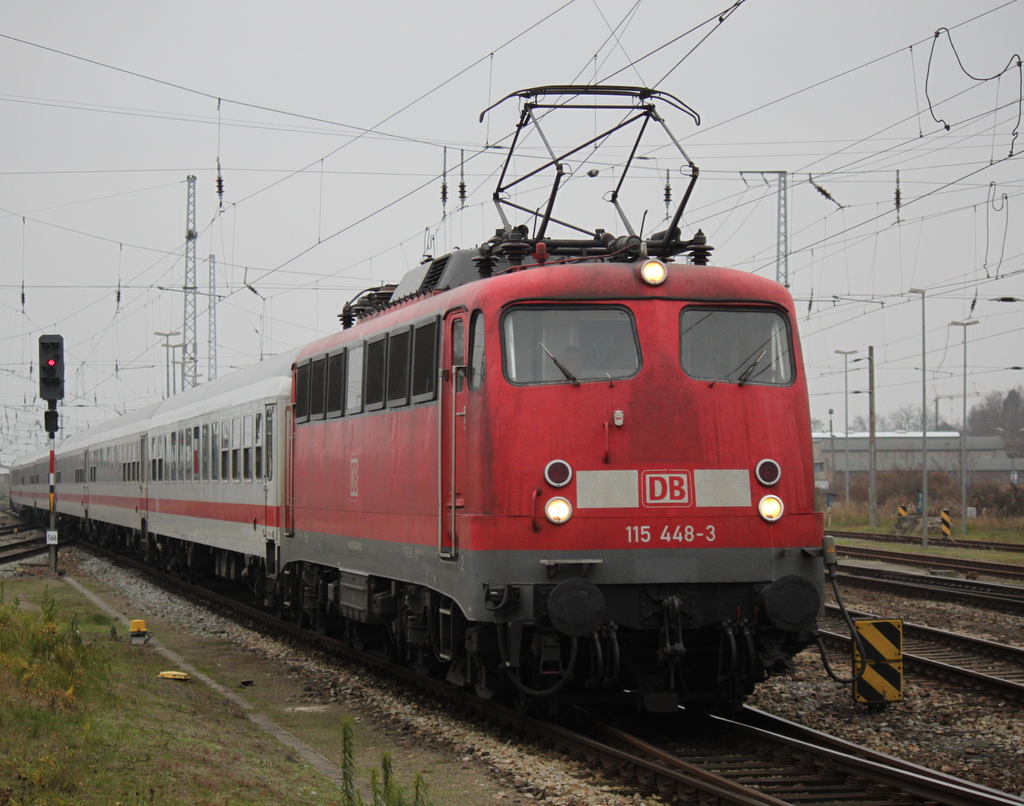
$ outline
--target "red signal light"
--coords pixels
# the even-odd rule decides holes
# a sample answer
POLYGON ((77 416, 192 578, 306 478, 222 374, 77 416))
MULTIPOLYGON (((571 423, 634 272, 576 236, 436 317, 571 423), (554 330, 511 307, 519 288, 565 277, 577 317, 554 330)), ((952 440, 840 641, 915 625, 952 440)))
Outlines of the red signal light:
POLYGON ((47 360, 47 366, 52 367, 56 366, 57 362, 55 359, 51 358, 47 360))

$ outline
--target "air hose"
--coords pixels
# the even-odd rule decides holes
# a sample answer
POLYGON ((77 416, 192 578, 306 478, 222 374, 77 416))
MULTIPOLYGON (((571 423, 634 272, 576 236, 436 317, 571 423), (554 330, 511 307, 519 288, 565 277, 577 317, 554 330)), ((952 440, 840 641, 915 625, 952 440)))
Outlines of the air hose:
POLYGON ((862 678, 867 669, 867 660, 863 642, 853 623, 853 621, 846 608, 839 589, 837 575, 837 561, 834 536, 823 536, 823 558, 838 606, 850 631, 852 640, 856 646, 860 658, 859 669, 854 677, 847 679, 838 677, 831 668, 825 647, 820 635, 815 633, 814 638, 819 650, 825 671, 831 679, 840 684, 853 684, 862 678))

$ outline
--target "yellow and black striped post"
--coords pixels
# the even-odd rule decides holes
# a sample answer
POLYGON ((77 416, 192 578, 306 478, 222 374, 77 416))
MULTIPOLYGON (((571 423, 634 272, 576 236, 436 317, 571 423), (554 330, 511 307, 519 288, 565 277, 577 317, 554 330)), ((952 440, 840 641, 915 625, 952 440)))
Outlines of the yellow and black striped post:
POLYGON ((904 505, 900 505, 898 508, 898 517, 905 518, 908 514, 908 507, 904 505))
POLYGON ((941 529, 943 537, 948 539, 951 538, 951 521, 949 509, 943 509, 941 512, 941 529))
MULTIPOLYGON (((855 702, 875 705, 899 701, 903 699, 902 619, 867 619, 854 621, 854 625, 863 643, 867 667, 862 677, 852 685, 855 702)), ((854 641, 853 658, 853 670, 855 675, 861 668, 861 656, 854 641)))

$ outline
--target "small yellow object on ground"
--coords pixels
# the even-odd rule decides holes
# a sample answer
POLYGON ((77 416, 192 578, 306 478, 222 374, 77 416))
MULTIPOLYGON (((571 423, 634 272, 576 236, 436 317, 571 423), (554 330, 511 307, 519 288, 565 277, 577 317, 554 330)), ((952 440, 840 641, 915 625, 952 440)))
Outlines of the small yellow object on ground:
POLYGON ((191 679, 187 673, 179 671, 166 671, 159 673, 158 677, 169 679, 180 680, 185 681, 191 679))

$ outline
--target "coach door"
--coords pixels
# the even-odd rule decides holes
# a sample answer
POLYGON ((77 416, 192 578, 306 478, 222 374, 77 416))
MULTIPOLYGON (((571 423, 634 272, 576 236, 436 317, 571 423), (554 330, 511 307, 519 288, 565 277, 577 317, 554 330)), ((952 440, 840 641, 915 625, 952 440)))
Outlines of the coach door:
POLYGON ((440 388, 440 520, 438 553, 443 558, 454 559, 458 552, 458 513, 464 507, 463 488, 466 453, 465 446, 465 425, 467 394, 467 368, 466 357, 467 313, 460 310, 448 314, 445 318, 441 351, 440 388))

